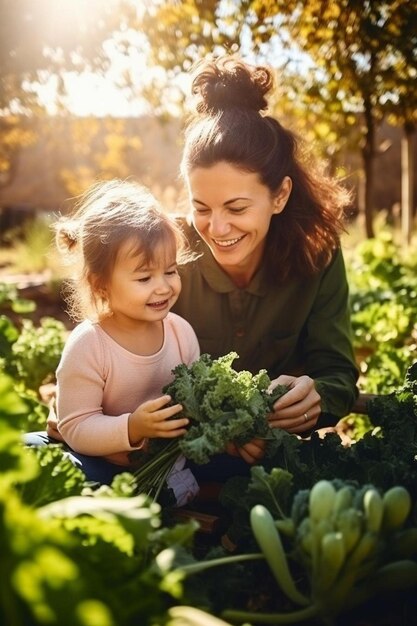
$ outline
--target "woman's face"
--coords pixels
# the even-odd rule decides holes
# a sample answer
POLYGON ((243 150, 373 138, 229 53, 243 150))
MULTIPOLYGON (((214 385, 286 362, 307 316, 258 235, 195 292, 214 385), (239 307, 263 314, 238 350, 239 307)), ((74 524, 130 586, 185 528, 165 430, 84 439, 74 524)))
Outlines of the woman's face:
POLYGON ((188 187, 193 210, 193 222, 196 229, 209 247, 218 263, 232 278, 237 277, 243 283, 248 283, 259 266, 263 253, 266 239, 272 216, 281 212, 284 208, 291 191, 291 179, 286 177, 277 193, 273 195, 267 186, 261 182, 257 173, 247 172, 229 163, 223 161, 209 167, 199 167, 190 171, 188 178, 188 187))

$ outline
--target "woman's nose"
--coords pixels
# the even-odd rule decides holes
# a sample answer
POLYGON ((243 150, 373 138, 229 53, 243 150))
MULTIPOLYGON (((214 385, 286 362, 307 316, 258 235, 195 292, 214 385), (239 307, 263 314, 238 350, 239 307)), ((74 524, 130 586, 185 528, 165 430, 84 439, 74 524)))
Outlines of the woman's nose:
POLYGON ((210 221, 210 225, 209 227, 211 236, 215 238, 219 238, 229 233, 230 229, 229 223, 225 220, 223 216, 212 214, 210 221))

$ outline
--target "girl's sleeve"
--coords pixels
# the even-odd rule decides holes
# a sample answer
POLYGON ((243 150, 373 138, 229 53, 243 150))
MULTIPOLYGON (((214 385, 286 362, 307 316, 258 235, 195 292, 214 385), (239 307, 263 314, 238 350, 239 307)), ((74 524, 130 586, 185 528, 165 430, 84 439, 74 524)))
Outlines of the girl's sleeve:
POLYGON ((109 455, 132 449, 128 437, 128 421, 129 413, 122 414, 117 416, 108 416, 103 414, 103 393, 106 377, 104 353, 100 342, 94 333, 74 333, 69 339, 64 349, 60 363, 57 370, 57 407, 58 428, 66 443, 74 450, 80 453, 95 456, 102 456, 109 455))
POLYGON ((180 350, 182 361, 185 365, 190 365, 198 359, 200 355, 200 349, 198 340, 195 332, 189 322, 183 318, 175 314, 172 314, 175 323, 173 325, 174 330, 180 350))

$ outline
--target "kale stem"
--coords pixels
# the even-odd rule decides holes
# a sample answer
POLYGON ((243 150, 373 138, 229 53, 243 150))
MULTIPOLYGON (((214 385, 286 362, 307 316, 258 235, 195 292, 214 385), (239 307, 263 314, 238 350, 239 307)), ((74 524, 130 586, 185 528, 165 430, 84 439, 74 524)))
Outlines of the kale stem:
POLYGON ((196 563, 183 566, 179 569, 188 576, 202 572, 207 569, 221 565, 227 565, 250 560, 257 560, 264 559, 263 553, 251 553, 249 554, 233 555, 196 563))
POLYGON ((175 439, 166 446, 163 451, 151 458, 140 467, 134 473, 136 480, 137 491, 141 493, 144 492, 155 501, 157 500, 168 476, 177 458, 180 454, 179 441, 175 439))
POLYGON ((288 613, 255 613, 230 609, 222 612, 221 617, 227 621, 257 623, 277 625, 282 624, 288 624, 300 622, 316 616, 318 613, 318 609, 316 605, 310 605, 308 607, 288 613))

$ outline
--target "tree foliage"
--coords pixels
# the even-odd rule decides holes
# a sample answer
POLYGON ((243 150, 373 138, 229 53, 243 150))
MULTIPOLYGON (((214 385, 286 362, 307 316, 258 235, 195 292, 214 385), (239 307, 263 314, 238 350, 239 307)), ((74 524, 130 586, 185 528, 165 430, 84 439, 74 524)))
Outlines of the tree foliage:
MULTIPOLYGON (((148 99, 154 112, 170 111, 169 101, 183 106, 184 91, 179 77, 197 60, 207 55, 238 51, 252 62, 266 62, 277 70, 280 97, 273 102, 273 112, 292 120, 308 141, 315 140, 336 167, 341 148, 351 145, 361 148, 366 181, 367 234, 373 235, 373 183, 375 160, 379 153, 377 130, 384 117, 404 126, 409 135, 414 129, 417 107, 417 32, 414 25, 417 11, 416 0, 157 0, 150 3, 139 3, 134 0, 91 0, 87 3, 80 0, 0 0, 0 110, 4 115, 41 113, 37 87, 53 82, 58 92, 64 93, 66 73, 90 71, 105 74, 111 65, 110 43, 125 59, 125 71, 121 78, 135 96, 140 91, 148 99), (142 77, 137 54, 146 57, 153 79, 142 77)), ((0 176, 7 182, 14 170, 12 159, 18 147, 28 141, 28 136, 11 136, 8 122, 0 127, 0 138, 6 147, 0 155, 0 176)), ((125 150, 113 132, 111 153, 125 150)))
POLYGON ((378 153, 376 138, 377 125, 387 112, 387 102, 394 102, 398 105, 405 97, 400 95, 406 83, 407 101, 416 97, 417 89, 413 87, 414 96, 410 97, 410 87, 413 83, 412 76, 416 74, 417 58, 417 33, 410 28, 416 8, 413 4, 404 0, 370 0, 365 2, 357 0, 339 0, 335 2, 320 2, 312 0, 293 0, 289 2, 277 2, 276 7, 285 15, 284 24, 303 50, 307 50, 318 66, 324 70, 325 87, 333 102, 342 104, 343 111, 361 113, 363 122, 363 134, 362 151, 366 178, 365 199, 367 234, 372 237, 374 159, 378 153))
POLYGON ((233 3, 234 11, 228 10, 232 5, 224 1, 210 2, 208 12, 205 4, 196 0, 185 0, 180 2, 159 1, 153 11, 147 16, 146 27, 155 61, 172 71, 179 67, 187 69, 192 61, 207 53, 232 50, 236 47, 249 50, 259 58, 263 56, 274 66, 275 61, 274 42, 279 41, 281 53, 293 60, 302 51, 309 54, 314 63, 314 72, 307 72, 304 67, 296 78, 298 103, 304 113, 311 116, 315 107, 319 116, 324 113, 327 123, 335 132, 360 122, 361 146, 366 181, 365 196, 367 235, 373 236, 373 193, 374 162, 379 150, 376 137, 377 127, 388 111, 394 116, 393 110, 409 123, 415 117, 417 90, 415 80, 417 69, 417 32, 414 27, 417 6, 414 1, 398 0, 241 0, 233 3))

